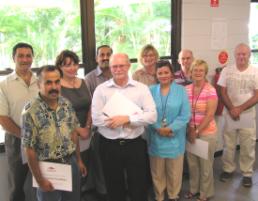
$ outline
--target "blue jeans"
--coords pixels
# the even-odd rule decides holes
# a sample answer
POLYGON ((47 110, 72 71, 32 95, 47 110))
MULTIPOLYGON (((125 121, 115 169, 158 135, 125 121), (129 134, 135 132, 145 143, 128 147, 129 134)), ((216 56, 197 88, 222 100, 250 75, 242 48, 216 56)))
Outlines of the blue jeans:
POLYGON ((73 181, 72 188, 72 192, 56 190, 51 192, 45 192, 43 191, 39 188, 37 188, 37 200, 40 201, 80 201, 80 174, 79 167, 78 167, 75 154, 74 153, 71 157, 70 162, 72 170, 72 183, 73 181))

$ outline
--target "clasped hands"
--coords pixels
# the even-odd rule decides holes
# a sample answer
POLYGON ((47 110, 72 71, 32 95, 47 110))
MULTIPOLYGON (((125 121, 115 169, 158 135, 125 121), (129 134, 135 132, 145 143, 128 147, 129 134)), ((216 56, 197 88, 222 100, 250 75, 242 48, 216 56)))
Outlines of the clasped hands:
POLYGON ((172 137, 173 135, 173 134, 172 130, 168 127, 160 127, 162 128, 158 128, 156 129, 159 134, 160 135, 164 137, 172 137))
POLYGON ((130 121, 129 116, 123 115, 119 115, 117 116, 109 117, 105 119, 106 126, 111 129, 114 129, 121 126, 129 126, 130 121))
POLYGON ((240 119, 240 115, 242 112, 243 111, 241 107, 239 106, 235 107, 231 107, 233 108, 229 109, 229 113, 232 119, 236 121, 240 119))

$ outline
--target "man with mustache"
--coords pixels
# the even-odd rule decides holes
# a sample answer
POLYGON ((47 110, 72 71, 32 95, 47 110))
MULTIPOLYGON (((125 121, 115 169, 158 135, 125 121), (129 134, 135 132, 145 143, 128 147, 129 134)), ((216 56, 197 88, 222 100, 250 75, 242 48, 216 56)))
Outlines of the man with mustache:
MULTIPOLYGON (((95 89, 98 85, 108 80, 112 77, 109 67, 109 61, 111 54, 112 56, 113 51, 111 47, 107 45, 102 45, 97 48, 96 57, 96 61, 98 65, 97 68, 88 73, 85 77, 85 81, 90 93, 92 97, 95 90, 95 89)), ((90 163, 88 169, 89 173, 88 178, 89 180, 92 175, 94 182, 95 186, 94 187, 97 193, 101 200, 105 200, 106 190, 105 184, 102 167, 99 155, 99 134, 95 131, 91 141, 90 149, 91 155, 91 160, 88 162, 90 163)))
POLYGON ((80 152, 78 144, 77 129, 81 128, 72 105, 68 100, 60 96, 62 71, 54 66, 42 66, 37 73, 38 77, 39 95, 31 102, 25 106, 22 116, 22 144, 25 149, 28 160, 29 167, 39 186, 37 189, 37 201, 80 201, 80 170, 83 175, 86 175, 86 170, 80 156, 80 152), (39 166, 39 161, 42 161, 65 164, 71 166, 72 178, 72 192, 58 190, 54 189, 53 184, 43 176, 39 166))
POLYGON ((88 73, 85 77, 85 81, 88 88, 92 96, 95 89, 98 85, 106 81, 112 77, 109 67, 109 61, 111 54, 112 56, 113 51, 111 47, 107 45, 102 45, 97 48, 96 57, 96 61, 98 65, 97 68, 88 73))
MULTIPOLYGON (((21 113, 24 106, 27 102, 37 95, 38 89, 36 81, 36 77, 32 74, 31 67, 32 63, 34 54, 32 46, 26 43, 18 43, 13 47, 13 51, 12 56, 15 63, 15 70, 10 74, 0 83, 0 124, 4 129, 6 134, 5 137, 5 150, 7 158, 8 166, 8 177, 9 201, 24 201, 25 199, 24 185, 27 176, 31 176, 28 170, 28 165, 22 163, 21 150, 20 146, 21 142, 21 132, 20 123, 21 113)), ((30 195, 32 200, 35 200, 32 195, 30 195)), ((30 194, 33 194, 31 191, 30 194)))

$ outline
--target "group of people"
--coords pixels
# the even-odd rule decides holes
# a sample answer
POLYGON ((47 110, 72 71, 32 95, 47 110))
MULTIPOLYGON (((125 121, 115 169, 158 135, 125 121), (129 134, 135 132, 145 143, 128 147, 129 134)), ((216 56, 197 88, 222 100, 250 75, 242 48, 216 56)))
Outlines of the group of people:
POLYGON ((148 44, 142 48, 139 60, 143 67, 133 73, 132 78, 129 76, 130 62, 128 55, 124 53, 114 53, 110 46, 104 45, 97 48, 96 56, 97 68, 86 75, 84 79, 78 78, 79 58, 73 51, 64 50, 57 56, 55 65, 47 65, 40 68, 36 76, 30 71, 34 53, 32 46, 26 43, 19 43, 13 47, 13 59, 15 63, 15 70, 0 83, 0 123, 6 132, 5 147, 9 170, 10 201, 25 200, 25 194, 23 190, 25 179, 33 175, 39 186, 36 190, 36 195, 38 201, 67 200, 79 201, 85 191, 95 188, 101 197, 109 201, 126 201, 127 197, 132 201, 147 201, 149 184, 152 181, 156 201, 164 201, 166 192, 170 201, 177 201, 181 190, 186 142, 193 144, 199 139, 208 142, 208 160, 188 152, 186 154, 189 172, 189 191, 185 193, 184 198, 205 201, 214 196, 213 163, 217 140, 217 129, 215 115, 219 96, 227 108, 224 112, 226 122, 224 135, 223 170, 219 180, 225 182, 232 177, 236 167, 234 159, 238 137, 240 145, 240 166, 243 176, 243 186, 252 187, 252 177, 255 154, 256 131, 255 126, 255 105, 258 100, 258 70, 249 64, 251 51, 247 45, 242 43, 237 45, 234 52, 235 65, 224 68, 218 82, 220 89, 218 96, 214 87, 207 81, 208 65, 204 60, 194 58, 192 51, 187 49, 180 50, 178 61, 181 67, 177 72, 168 60, 160 60, 158 52, 153 45, 148 44), (43 176, 39 165, 39 161, 44 161, 65 164, 71 167, 72 175, 72 192, 55 190, 51 182, 43 176), (103 112, 106 105, 117 94, 140 108, 140 112, 126 113, 119 111, 112 115, 103 112), (249 125, 245 125, 248 118, 249 125))

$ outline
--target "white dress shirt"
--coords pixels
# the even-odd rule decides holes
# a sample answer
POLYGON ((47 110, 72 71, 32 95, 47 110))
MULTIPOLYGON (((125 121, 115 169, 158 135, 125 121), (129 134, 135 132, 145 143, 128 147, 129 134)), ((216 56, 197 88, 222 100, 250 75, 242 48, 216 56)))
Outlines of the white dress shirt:
POLYGON ((148 87, 142 83, 129 79, 128 83, 123 87, 116 85, 113 79, 110 79, 97 87, 94 93, 92 103, 92 117, 93 125, 98 126, 98 132, 106 138, 111 139, 133 139, 139 137, 144 131, 144 125, 155 123, 157 116, 155 104, 152 97, 148 87), (121 126, 117 128, 113 129, 107 127, 105 121, 108 117, 103 114, 102 110, 105 105, 115 92, 121 93, 137 105, 142 109, 143 113, 139 114, 134 114, 129 116, 130 124, 129 126, 121 126))

